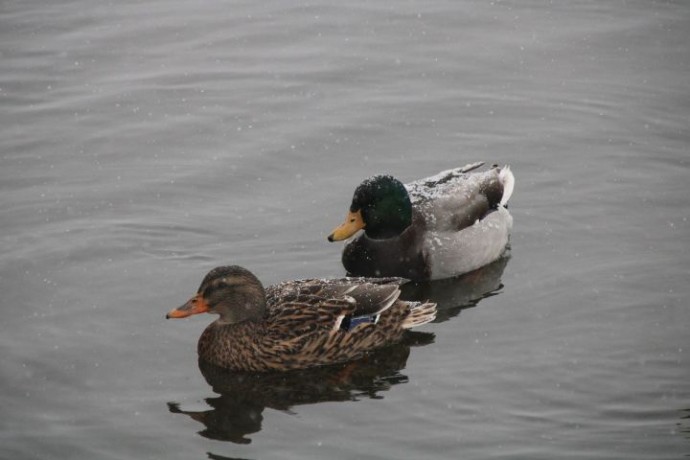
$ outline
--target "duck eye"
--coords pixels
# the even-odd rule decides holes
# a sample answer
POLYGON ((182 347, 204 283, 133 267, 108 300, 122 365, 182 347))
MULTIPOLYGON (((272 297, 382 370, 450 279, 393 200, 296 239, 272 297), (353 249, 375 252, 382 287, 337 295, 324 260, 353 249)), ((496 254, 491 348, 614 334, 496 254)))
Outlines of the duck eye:
POLYGON ((349 223, 350 222, 351 223, 355 222, 355 220, 354 218, 350 219, 349 223))

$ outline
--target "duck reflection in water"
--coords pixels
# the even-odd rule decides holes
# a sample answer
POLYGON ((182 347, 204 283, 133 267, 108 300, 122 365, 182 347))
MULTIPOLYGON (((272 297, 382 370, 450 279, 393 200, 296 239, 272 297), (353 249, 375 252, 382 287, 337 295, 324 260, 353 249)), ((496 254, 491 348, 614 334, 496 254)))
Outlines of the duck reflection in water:
POLYGON ((499 294, 503 288, 501 279, 510 257, 510 253, 506 252, 502 257, 492 263, 472 272, 454 278, 425 282, 412 282, 401 286, 402 293, 401 298, 411 300, 428 299, 437 304, 437 311, 436 318, 432 323, 439 323, 444 322, 460 314, 462 310, 477 306, 481 300, 499 294))
POLYGON ((434 333, 408 331, 402 341, 387 347, 371 351, 362 359, 348 363, 286 372, 262 373, 232 372, 199 360, 199 368, 208 383, 219 396, 205 399, 211 409, 204 411, 182 411, 177 403, 167 403, 171 412, 185 414, 206 426, 199 434, 207 438, 245 444, 251 441, 245 436, 260 431, 265 407, 291 413, 294 406, 321 402, 354 401, 364 398, 382 398, 379 394, 397 384, 408 382, 408 377, 400 372, 405 367, 411 347, 425 345, 434 342, 434 333))
MULTIPOLYGON (((205 399, 210 409, 202 411, 185 411, 175 402, 168 403, 170 412, 186 415, 206 427, 198 433, 205 438, 243 444, 251 443, 249 436, 262 430, 263 412, 267 408, 294 414, 296 406, 322 402, 355 401, 366 398, 373 399, 383 399, 382 393, 399 384, 408 382, 408 377, 403 373, 412 348, 434 343, 434 333, 407 330, 402 341, 384 348, 371 351, 362 359, 348 363, 287 372, 267 373, 230 372, 199 359, 199 369, 217 396, 205 399)), ((403 298, 413 300, 431 300, 438 303, 438 313, 435 322, 446 321, 458 315, 463 309, 477 306, 482 299, 499 293, 502 288, 501 277, 509 257, 505 257, 478 270, 456 278, 432 282, 412 283, 403 286, 403 298)))

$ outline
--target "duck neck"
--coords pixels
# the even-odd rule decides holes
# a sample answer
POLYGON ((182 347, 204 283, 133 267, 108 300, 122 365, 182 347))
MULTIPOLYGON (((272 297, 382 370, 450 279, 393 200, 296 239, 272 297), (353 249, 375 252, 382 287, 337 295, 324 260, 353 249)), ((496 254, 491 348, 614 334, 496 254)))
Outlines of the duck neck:
POLYGON ((224 325, 241 323, 246 322, 259 322, 264 319, 266 312, 266 299, 262 288, 261 297, 254 293, 246 293, 246 295, 242 295, 243 293, 239 292, 235 294, 232 300, 232 308, 224 309, 219 309, 220 317, 216 322, 219 325, 224 325))
POLYGON ((366 223, 365 232, 367 236, 372 239, 386 239, 398 236, 404 232, 412 223, 412 217, 411 208, 408 202, 387 207, 365 208, 362 211, 363 219, 366 223))

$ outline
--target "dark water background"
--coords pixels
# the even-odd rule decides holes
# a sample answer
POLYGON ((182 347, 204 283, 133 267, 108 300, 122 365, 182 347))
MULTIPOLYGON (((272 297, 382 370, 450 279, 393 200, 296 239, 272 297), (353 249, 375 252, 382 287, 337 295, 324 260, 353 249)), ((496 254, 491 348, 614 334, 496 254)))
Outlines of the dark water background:
POLYGON ((680 1, 478 1, 382 2, 60 1, 22 0, 0 4, 0 319, 0 457, 16 459, 243 458, 374 458, 677 459, 690 455, 690 187, 690 4, 680 1), (409 288, 407 295, 433 297, 443 309, 437 322, 361 363, 277 378, 233 378, 197 368, 195 344, 209 317, 166 323, 164 313, 193 294, 207 269, 230 262, 249 268, 268 284, 290 278, 342 275, 339 245, 326 243, 326 235, 344 217, 354 187, 369 174, 386 172, 408 181, 477 160, 511 164, 518 183, 510 208, 515 220, 511 257, 462 279, 409 288))

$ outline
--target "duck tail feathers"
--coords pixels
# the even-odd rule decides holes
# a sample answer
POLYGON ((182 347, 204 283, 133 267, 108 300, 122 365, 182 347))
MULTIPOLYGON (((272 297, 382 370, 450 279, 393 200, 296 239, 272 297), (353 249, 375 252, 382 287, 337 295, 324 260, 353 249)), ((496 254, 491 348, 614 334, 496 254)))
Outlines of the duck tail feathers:
POLYGON ((410 303, 410 311, 403 321, 402 326, 403 329, 408 329, 428 323, 434 320, 436 316, 436 303, 429 302, 419 303, 410 303))
POLYGON ((506 206, 513 192, 515 184, 515 179, 509 165, 507 165, 500 169, 499 178, 500 181, 503 185, 503 194, 500 203, 501 206, 506 206))

